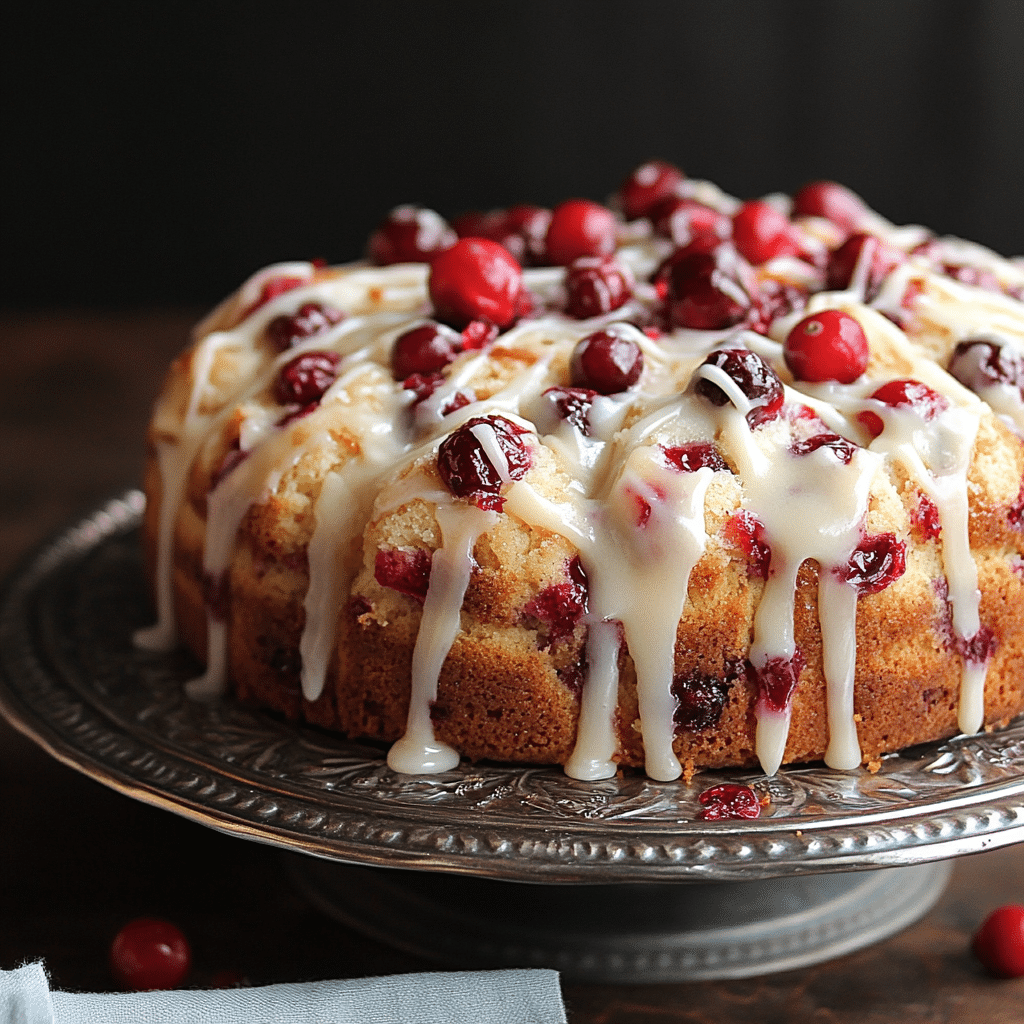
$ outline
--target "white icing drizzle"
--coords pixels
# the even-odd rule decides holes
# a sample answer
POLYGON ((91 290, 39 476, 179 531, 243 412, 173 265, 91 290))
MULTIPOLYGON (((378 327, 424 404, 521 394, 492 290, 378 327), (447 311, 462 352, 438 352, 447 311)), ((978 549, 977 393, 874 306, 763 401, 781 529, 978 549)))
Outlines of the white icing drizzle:
POLYGON ((463 599, 471 577, 474 547, 478 538, 497 522, 496 513, 479 509, 471 505, 438 505, 436 512, 442 535, 442 546, 433 554, 429 585, 423 607, 421 623, 413 653, 410 704, 405 735, 388 750, 388 766, 396 771, 413 774, 431 774, 450 770, 458 764, 460 754, 451 747, 435 738, 431 714, 442 666, 460 630, 460 616, 463 599))

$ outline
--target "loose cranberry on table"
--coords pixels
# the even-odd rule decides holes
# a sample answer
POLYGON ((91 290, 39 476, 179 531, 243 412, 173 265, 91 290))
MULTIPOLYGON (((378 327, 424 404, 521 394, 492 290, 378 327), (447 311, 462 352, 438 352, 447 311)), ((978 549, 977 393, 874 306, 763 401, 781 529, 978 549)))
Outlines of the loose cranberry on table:
POLYGON ((804 185, 793 197, 793 216, 814 216, 828 219, 848 233, 855 231, 868 211, 866 204, 857 194, 841 184, 831 181, 816 181, 804 185))
POLYGON ((429 292, 438 318, 460 330, 476 319, 486 320, 502 329, 511 325, 522 310, 524 291, 521 266, 503 246, 488 239, 469 237, 460 240, 433 260, 428 281, 429 292))
POLYGON ((702 792, 698 798, 702 808, 699 814, 701 821, 751 819, 759 817, 761 813, 761 804, 751 787, 727 783, 711 787, 702 792))
POLYGON ((732 220, 732 238, 738 252, 753 265, 760 265, 778 257, 796 255, 800 250, 800 243, 788 218, 769 203, 762 200, 753 200, 743 204, 732 220))
MULTIPOLYGON (((751 406, 745 417, 750 427, 754 428, 777 417, 784 403, 784 389, 777 375, 768 364, 755 353, 745 349, 720 349, 710 354, 702 365, 713 366, 721 370, 734 381, 751 406)), ((706 377, 700 376, 696 378, 695 392, 715 406, 723 406, 730 401, 729 396, 720 386, 706 377)))
POLYGON ((433 210, 412 205, 403 205, 392 210, 371 235, 368 242, 367 257, 374 265, 383 266, 407 262, 430 262, 437 254, 450 248, 457 240, 457 234, 444 219, 433 210))
POLYGON ((489 416, 470 419, 441 442, 437 457, 438 472, 445 485, 454 496, 468 499, 482 509, 500 511, 504 503, 500 491, 505 482, 521 479, 532 465, 531 453, 520 437, 525 430, 503 416, 489 416), (497 468, 474 429, 490 429, 493 433, 493 438, 504 457, 505 467, 497 468))
POLYGON ((987 917, 973 937, 972 949, 976 957, 991 974, 999 978, 1015 978, 1024 976, 1024 906, 1010 904, 998 908, 987 917))
POLYGON ((847 313, 837 310, 826 310, 804 318, 790 332, 784 344, 784 357, 787 365, 797 380, 811 382, 835 381, 845 384, 851 383, 863 374, 867 367, 870 354, 867 338, 859 322, 847 313))
MULTIPOLYGON (((948 399, 923 383, 912 379, 898 379, 886 383, 877 389, 870 397, 891 407, 912 409, 925 420, 931 420, 949 407, 948 399)), ((870 409, 857 414, 857 420, 875 437, 881 434, 884 428, 884 423, 881 417, 870 409)))
POLYGON ((592 389, 603 396, 623 392, 637 383, 643 371, 644 360, 642 350, 633 336, 637 333, 635 328, 625 325, 612 324, 608 328, 594 333, 581 340, 574 349, 570 361, 570 377, 573 387, 592 389))
POLYGON ((296 344, 300 341, 319 333, 340 322, 345 314, 331 305, 315 302, 303 303, 294 314, 277 316, 267 324, 267 336, 271 344, 278 352, 282 352, 296 344))
POLYGON ((886 243, 876 236, 861 231, 852 235, 838 248, 830 254, 826 271, 826 286, 832 290, 844 290, 850 288, 858 267, 866 266, 864 281, 865 291, 869 299, 877 291, 886 276, 908 259, 906 253, 886 243))
POLYGON ((585 199, 571 199, 554 208, 546 233, 544 245, 546 262, 552 265, 567 266, 580 257, 609 255, 616 249, 617 223, 612 211, 601 205, 585 199))
POLYGON ((668 162, 657 160, 650 160, 640 165, 633 170, 622 183, 617 194, 618 202, 624 216, 628 221, 649 215, 654 207, 661 201, 676 194, 684 179, 683 171, 668 162))
POLYGON ((274 382, 273 394, 276 401, 281 405, 297 404, 307 406, 319 400, 335 380, 337 376, 337 366, 340 361, 339 353, 330 351, 316 351, 304 353, 283 366, 274 382))
POLYGON ((568 315, 577 319, 586 319, 610 312, 623 306, 632 296, 632 276, 612 257, 581 257, 573 262, 568 268, 565 281, 566 297, 566 311, 568 315))
POLYGON ((714 252, 694 251, 670 263, 666 276, 668 313, 674 326, 702 330, 719 330, 739 324, 747 315, 750 308, 750 299, 737 278, 726 270, 714 252))
POLYGON ((397 381, 402 381, 414 374, 429 375, 440 371, 454 360, 461 350, 463 338, 460 333, 442 324, 427 323, 405 332, 395 340, 391 354, 392 377, 397 381))
POLYGON ((160 990, 176 988, 186 979, 191 966, 191 951, 185 936, 175 925, 161 919, 139 918, 128 923, 115 935, 110 952, 110 967, 116 981, 124 989, 138 991, 160 990))

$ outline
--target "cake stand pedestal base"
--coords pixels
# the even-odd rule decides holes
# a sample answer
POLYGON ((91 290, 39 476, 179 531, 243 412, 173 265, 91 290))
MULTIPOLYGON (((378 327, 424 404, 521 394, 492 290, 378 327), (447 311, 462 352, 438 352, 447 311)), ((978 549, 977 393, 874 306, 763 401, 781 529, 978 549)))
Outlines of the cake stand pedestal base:
POLYGON ((533 884, 440 873, 358 867, 290 853, 285 859, 294 884, 321 910, 364 934, 413 954, 463 968, 548 967, 571 980, 610 983, 650 983, 735 978, 772 973, 831 959, 893 935, 926 914, 940 896, 951 874, 950 862, 865 871, 781 877, 741 882, 606 884, 533 884))

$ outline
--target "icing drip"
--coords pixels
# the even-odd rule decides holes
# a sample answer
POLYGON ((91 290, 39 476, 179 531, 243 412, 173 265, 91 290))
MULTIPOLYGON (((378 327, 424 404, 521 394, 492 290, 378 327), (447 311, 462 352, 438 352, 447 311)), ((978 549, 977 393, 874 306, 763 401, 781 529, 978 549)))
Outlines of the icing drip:
MULTIPOLYGON (((836 575, 848 562, 860 540, 867 510, 870 485, 881 459, 864 450, 856 449, 847 465, 825 446, 798 456, 788 449, 788 431, 782 430, 784 447, 768 456, 758 443, 772 438, 753 436, 741 410, 728 406, 722 409, 723 433, 734 456, 744 489, 744 504, 761 520, 771 556, 769 575, 754 620, 754 635, 748 659, 757 673, 771 673, 778 665, 792 665, 799 658, 794 635, 794 602, 799 568, 808 558, 817 561, 819 570, 819 608, 829 722, 845 723, 831 729, 827 763, 836 768, 853 768, 861 761, 853 717, 852 683, 855 664, 856 590, 836 575)), ((791 711, 790 701, 771 701, 762 695, 755 708, 758 723, 756 751, 766 774, 776 773, 784 756, 791 711)))
POLYGON ((473 567, 473 549, 478 538, 497 522, 497 514, 469 505, 439 505, 436 513, 442 536, 442 546, 433 554, 429 586, 423 607, 421 623, 413 653, 410 703, 405 735, 389 749, 387 761, 391 770, 413 774, 432 774, 450 770, 458 764, 459 753, 435 738, 431 715, 431 706, 437 695, 438 682, 443 664, 460 630, 461 607, 473 567))
MULTIPOLYGON (((884 410, 885 429, 872 445, 904 466, 937 508, 942 529, 942 560, 948 584, 954 634, 959 641, 967 642, 977 635, 981 627, 979 612, 980 598, 977 570, 970 548, 967 479, 971 453, 979 425, 978 410, 954 407, 943 412, 930 430, 914 410, 901 408, 884 410)), ((965 658, 962 675, 958 725, 963 733, 975 733, 982 727, 985 666, 965 658)))

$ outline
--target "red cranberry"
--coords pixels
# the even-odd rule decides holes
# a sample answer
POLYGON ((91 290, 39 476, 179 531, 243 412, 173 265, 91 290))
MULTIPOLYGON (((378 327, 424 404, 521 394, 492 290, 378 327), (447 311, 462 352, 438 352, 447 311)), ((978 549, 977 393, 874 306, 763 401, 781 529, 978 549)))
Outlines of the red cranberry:
POLYGON ((822 433, 807 438, 803 440, 794 442, 790 449, 794 454, 799 456, 806 455, 823 447, 829 449, 842 464, 847 465, 851 462, 857 446, 845 439, 833 433, 822 433))
POLYGON ((830 254, 826 274, 827 287, 832 290, 844 290, 850 287, 859 263, 867 260, 868 268, 865 283, 866 297, 871 298, 875 295, 883 280, 897 267, 907 260, 906 254, 873 235, 861 232, 852 235, 838 248, 830 254))
MULTIPOLYGON (((919 381, 908 379, 898 379, 887 383, 878 388, 870 397, 892 407, 913 408, 924 420, 930 420, 948 408, 949 403, 945 397, 919 381)), ((880 416, 868 409, 856 415, 858 420, 875 438, 883 432, 884 424, 880 416)))
POLYGON ((495 325, 485 320, 473 320, 461 331, 461 347, 463 351, 473 351, 483 349, 497 338, 499 331, 495 325))
POLYGON ((700 794, 698 799, 702 807, 698 817, 702 820, 727 820, 750 819, 760 817, 761 805, 756 795, 750 787, 733 784, 721 784, 709 788, 700 794))
POLYGON ((486 320, 501 328, 508 327, 517 317, 523 292, 522 271, 518 262, 499 243, 479 238, 466 238, 460 240, 433 260, 428 281, 430 295, 439 318, 460 330, 476 319, 486 320))
POLYGON ((549 627, 549 635, 551 643, 566 639, 572 635, 577 624, 586 611, 588 602, 588 579, 577 556, 566 563, 566 581, 547 587, 538 593, 524 608, 524 613, 538 619, 549 627))
POLYGON ((432 561, 432 552, 418 548, 412 551, 400 549, 380 550, 375 555, 375 579, 381 586, 392 589, 411 597, 420 602, 424 602, 429 584, 432 561))
POLYGON ((617 195, 619 205, 626 220, 632 220, 649 215, 653 207, 661 201, 677 193, 684 179, 683 172, 673 165, 662 160, 653 160, 644 163, 635 168, 622 183, 617 195))
POLYGON ((401 334, 394 343, 391 354, 392 373, 395 380, 404 380, 414 374, 429 375, 440 371, 456 358, 461 348, 462 338, 459 333, 441 324, 427 323, 401 334))
POLYGON ((329 351, 313 351, 297 356, 282 367, 274 383, 273 394, 276 401, 281 405, 298 404, 305 406, 318 401, 335 380, 340 357, 337 353, 329 351))
MULTIPOLYGON (((438 372, 426 375, 412 374, 402 382, 403 389, 414 393, 414 406, 419 404, 432 395, 446 382, 443 373, 438 372)), ((458 390, 440 410, 440 416, 446 416, 450 413, 471 403, 470 398, 458 390)))
POLYGON ((867 367, 870 355, 867 338, 859 322, 847 313, 837 310, 826 310, 811 315, 800 321, 788 334, 784 348, 785 361, 797 380, 812 382, 835 381, 846 384, 851 383, 863 374, 867 367))
POLYGON ((556 387, 548 388, 544 393, 553 403, 560 418, 567 421, 578 429, 586 436, 590 436, 590 426, 588 418, 589 411, 597 392, 593 389, 574 387, 556 387))
POLYGON ((309 302, 302 305, 295 314, 278 316, 271 320, 267 326, 267 337, 276 351, 282 352, 304 339, 319 333, 340 322, 344 316, 342 312, 331 306, 315 302, 309 302))
POLYGON ((532 462, 530 451, 519 437, 525 430, 500 415, 470 419, 445 439, 438 448, 438 470, 443 482, 453 495, 468 499, 482 509, 501 511, 504 502, 499 493, 506 480, 517 480, 525 476, 532 462), (494 465, 474 430, 491 430, 507 464, 507 476, 494 465))
POLYGON ((746 327, 755 332, 768 336, 773 323, 777 318, 788 315, 798 307, 805 307, 809 293, 805 288, 771 279, 761 281, 757 290, 752 297, 752 304, 745 320, 746 327))
POLYGON ((585 319, 605 314, 621 307, 632 297, 632 283, 629 273, 611 257, 580 257, 568 267, 565 280, 566 296, 566 311, 568 315, 577 319, 585 319))
POLYGON ((793 228, 787 217, 770 204, 762 200, 754 200, 745 203, 733 217, 732 238, 737 250, 752 264, 761 265, 776 257, 796 255, 801 250, 793 228))
POLYGON ((918 539, 925 541, 938 538, 941 533, 941 521, 938 509, 934 502, 925 494, 921 493, 918 497, 918 501, 910 515, 912 528, 918 539))
POLYGON ((1024 976, 1024 905, 1010 904, 998 908, 987 917, 973 937, 972 951, 989 973, 999 978, 1015 978, 1024 976))
POLYGON ((957 638, 955 646, 958 652, 966 662, 981 665, 985 664, 993 657, 998 646, 998 641, 990 627, 981 626, 977 632, 968 638, 957 638))
POLYGON ((255 301, 245 309, 241 316, 242 321, 257 310, 282 294, 308 283, 308 279, 303 277, 281 275, 271 277, 264 282, 255 301))
POLYGON ((793 216, 813 216, 827 218, 848 233, 855 231, 866 213, 868 208, 861 198, 843 185, 830 181, 815 181, 804 186, 793 196, 793 216))
POLYGON ((1010 347, 982 339, 970 339, 960 342, 955 348, 949 367, 950 374, 962 384, 972 390, 977 391, 994 384, 1004 383, 1024 390, 1024 357, 1010 347))
POLYGON ((570 363, 570 377, 573 386, 592 389, 603 396, 623 392, 637 383, 642 373, 644 362, 642 349, 630 335, 633 331, 614 324, 583 339, 574 348, 570 363))
POLYGON ((681 472, 693 472, 706 467, 716 471, 723 471, 729 469, 715 445, 709 442, 692 442, 681 446, 662 447, 663 454, 671 467, 681 472))
POLYGON ((906 569, 906 545, 891 533, 885 533, 865 537, 854 551, 847 565, 836 571, 840 579, 853 585, 861 596, 881 592, 902 576, 906 569))
POLYGON ((460 237, 477 237, 489 239, 502 245, 521 263, 537 259, 542 253, 544 236, 551 218, 551 211, 543 208, 524 204, 519 204, 504 210, 495 210, 485 213, 467 213, 457 218, 451 223, 460 237))
POLYGON ((582 256, 609 256, 616 247, 617 227, 614 214, 605 207, 585 199, 573 199, 564 202, 554 209, 545 237, 546 262, 553 265, 567 266, 582 256))
MULTIPOLYGON (((781 381, 769 365, 758 355, 746 349, 720 349, 710 354, 702 365, 718 367, 735 382, 752 407, 745 415, 750 428, 754 428, 777 417, 784 403, 784 391, 781 381)), ((698 377, 695 388, 696 393, 716 406, 723 406, 730 400, 727 394, 716 384, 704 377, 698 377)))
POLYGON ((755 669, 751 663, 747 662, 747 675, 757 688, 759 696, 759 705, 766 710, 777 713, 783 712, 788 708, 805 662, 801 652, 797 650, 792 659, 787 660, 780 657, 769 658, 763 668, 755 669))
POLYGON ((160 919, 140 918, 129 922, 117 934, 110 949, 110 966, 116 982, 125 990, 142 991, 174 989, 184 981, 191 967, 191 950, 183 933, 171 923, 160 919))
POLYGON ((450 248, 456 241, 456 234, 443 218, 433 210, 411 205, 404 205, 393 209, 370 237, 368 244, 368 259, 376 265, 383 266, 407 262, 430 262, 437 254, 450 248))
POLYGON ((671 691, 676 703, 673 719, 676 730, 699 732, 713 727, 718 724, 728 698, 730 680, 713 678, 694 673, 674 676, 671 691))
POLYGON ((731 218, 713 208, 692 199, 673 197, 658 203, 649 213, 656 233, 668 238, 678 246, 686 246, 703 234, 721 242, 730 235, 732 228, 731 218))
POLYGON ((740 548, 744 553, 748 562, 748 575, 754 578, 767 579, 771 558, 771 550, 764 538, 764 525, 759 519, 746 509, 741 509, 728 519, 723 529, 723 536, 730 543, 740 548))
POLYGON ((741 323, 750 308, 750 299, 737 280, 725 272, 714 254, 695 251, 673 261, 667 269, 667 290, 668 310, 672 323, 680 327, 704 330, 719 330, 741 323))

